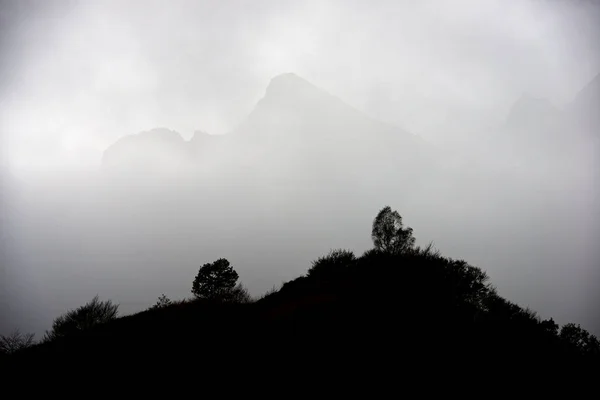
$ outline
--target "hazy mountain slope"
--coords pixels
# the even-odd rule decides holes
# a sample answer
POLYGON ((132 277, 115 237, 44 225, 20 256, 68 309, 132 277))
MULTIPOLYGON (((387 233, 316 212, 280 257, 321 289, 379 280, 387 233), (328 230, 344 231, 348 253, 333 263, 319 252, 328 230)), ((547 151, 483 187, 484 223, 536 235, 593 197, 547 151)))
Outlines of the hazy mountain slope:
POLYGON ((393 170, 397 179, 402 169, 417 168, 423 170, 435 168, 438 161, 437 149, 420 138, 400 129, 372 119, 294 74, 283 74, 272 79, 263 97, 244 123, 228 135, 216 136, 197 131, 191 141, 184 143, 177 133, 164 130, 155 130, 124 138, 106 150, 103 160, 104 167, 132 170, 148 165, 148 170, 164 167, 186 165, 188 170, 200 173, 212 171, 231 179, 252 179, 258 182, 286 182, 326 180, 333 181, 342 180, 351 181, 386 178, 386 172, 393 170), (194 166, 186 164, 191 157, 194 161, 194 166), (372 176, 373 171, 378 171, 379 177, 372 176))
POLYGON ((581 90, 572 101, 562 108, 556 107, 545 99, 534 98, 528 95, 521 96, 512 106, 503 125, 499 127, 491 136, 491 140, 487 145, 490 156, 496 160, 498 165, 513 166, 520 166, 524 173, 540 173, 544 174, 565 172, 577 176, 584 170, 592 166, 598 155, 598 137, 597 132, 600 122, 597 111, 600 107, 600 74, 581 90))
POLYGON ((597 146, 600 139, 600 77, 600 72, 585 86, 577 94, 571 103, 568 104, 566 110, 569 115, 570 120, 584 131, 589 137, 594 139, 597 146))
POLYGON ((125 136, 105 150, 102 160, 103 167, 109 170, 113 169, 134 171, 145 173, 164 171, 174 168, 182 168, 190 165, 191 155, 188 146, 179 133, 163 128, 158 128, 134 135, 125 136))
POLYGON ((547 100, 539 98, 535 98, 528 95, 522 95, 511 108, 507 116, 505 124, 508 126, 516 126, 520 128, 524 127, 528 125, 533 126, 542 124, 543 125, 550 125, 553 117, 556 118, 560 110, 547 100))
POLYGON ((400 129, 380 122, 349 106, 339 99, 321 90, 294 74, 285 74, 272 79, 263 97, 245 122, 231 134, 230 143, 233 147, 247 150, 243 157, 244 168, 253 168, 260 177, 269 176, 281 180, 309 179, 354 182, 389 178, 392 170, 396 179, 402 180, 402 171, 411 168, 419 168, 423 171, 437 168, 436 148, 417 137, 400 129))

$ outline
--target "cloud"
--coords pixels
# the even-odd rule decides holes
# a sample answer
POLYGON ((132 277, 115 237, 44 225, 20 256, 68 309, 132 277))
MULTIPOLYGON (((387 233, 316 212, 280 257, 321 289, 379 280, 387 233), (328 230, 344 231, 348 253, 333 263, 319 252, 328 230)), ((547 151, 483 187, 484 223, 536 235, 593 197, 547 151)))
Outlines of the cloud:
POLYGON ((524 91, 560 104, 566 102, 600 67, 597 47, 599 6, 593 2, 466 0, 456 2, 422 1, 383 1, 366 3, 358 1, 234 1, 218 2, 176 1, 36 2, 14 4, 1 14, 8 27, 2 46, 3 64, 1 128, 13 162, 24 165, 70 163, 73 167, 96 164, 101 150, 121 136, 160 126, 169 126, 188 138, 195 129, 225 134, 243 121, 261 96, 271 76, 293 71, 373 115, 432 137, 445 135, 439 130, 452 119, 499 118, 524 91), (68 145, 45 145, 54 141, 68 145))

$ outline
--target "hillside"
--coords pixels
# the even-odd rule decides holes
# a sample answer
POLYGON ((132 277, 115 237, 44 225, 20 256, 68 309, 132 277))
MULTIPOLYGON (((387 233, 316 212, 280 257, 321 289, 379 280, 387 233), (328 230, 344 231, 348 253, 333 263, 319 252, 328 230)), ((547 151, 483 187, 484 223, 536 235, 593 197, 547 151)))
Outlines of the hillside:
POLYGON ((431 248, 410 247, 399 252, 380 247, 374 222, 373 235, 375 247, 357 258, 349 251, 334 251, 314 261, 307 274, 290 281, 256 301, 236 303, 196 299, 178 302, 123 317, 69 335, 56 338, 15 353, 4 360, 9 365, 35 365, 40 368, 49 368, 59 360, 62 365, 82 368, 117 365, 140 372, 186 360, 203 372, 225 367, 239 373, 232 365, 243 360, 257 367, 269 366, 281 368, 305 366, 316 364, 368 374, 398 359, 405 365, 476 365, 480 368, 495 368, 506 363, 524 368, 547 366, 559 367, 568 365, 576 370, 600 361, 600 344, 596 338, 572 323, 559 328, 552 319, 542 321, 532 310, 524 309, 500 296, 489 282, 486 273, 462 260, 447 258, 431 248))

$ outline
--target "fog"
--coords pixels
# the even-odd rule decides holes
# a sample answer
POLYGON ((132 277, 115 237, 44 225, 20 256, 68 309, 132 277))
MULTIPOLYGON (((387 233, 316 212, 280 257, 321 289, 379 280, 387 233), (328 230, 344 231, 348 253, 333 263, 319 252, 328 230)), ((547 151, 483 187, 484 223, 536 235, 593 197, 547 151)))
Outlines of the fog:
POLYGON ((599 144, 597 111, 600 107, 600 3, 589 1, 472 1, 451 2, 267 1, 103 1, 2 1, 0 11, 0 303, 0 334, 16 328, 42 334, 56 316, 98 295, 121 303, 121 312, 132 313, 149 307, 162 292, 173 298, 187 297, 198 266, 221 257, 228 258, 254 296, 306 272, 312 260, 333 248, 349 248, 359 254, 370 247, 370 225, 378 210, 386 204, 399 211, 421 245, 432 241, 445 255, 462 258, 487 271, 500 294, 560 323, 575 322, 600 335, 600 257, 599 144))

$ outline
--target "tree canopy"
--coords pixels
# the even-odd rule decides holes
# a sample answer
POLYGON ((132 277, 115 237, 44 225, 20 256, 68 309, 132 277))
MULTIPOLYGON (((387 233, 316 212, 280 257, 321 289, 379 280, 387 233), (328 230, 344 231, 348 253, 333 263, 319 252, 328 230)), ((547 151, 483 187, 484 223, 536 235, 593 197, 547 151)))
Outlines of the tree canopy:
POLYGON ((172 302, 164 293, 159 296, 157 302, 149 309, 155 309, 164 308, 169 306, 173 303, 172 302))
POLYGON ((194 280, 192 288, 192 292, 196 298, 211 300, 224 299, 232 292, 235 287, 239 276, 230 264, 228 260, 221 258, 211 263, 207 263, 202 266, 194 280))
POLYGON ((413 248, 415 244, 415 239, 412 234, 413 230, 409 227, 403 228, 402 218, 399 213, 388 206, 386 206, 379 211, 373 222, 372 229, 372 237, 373 243, 376 249, 381 251, 393 253, 401 253, 413 248))

